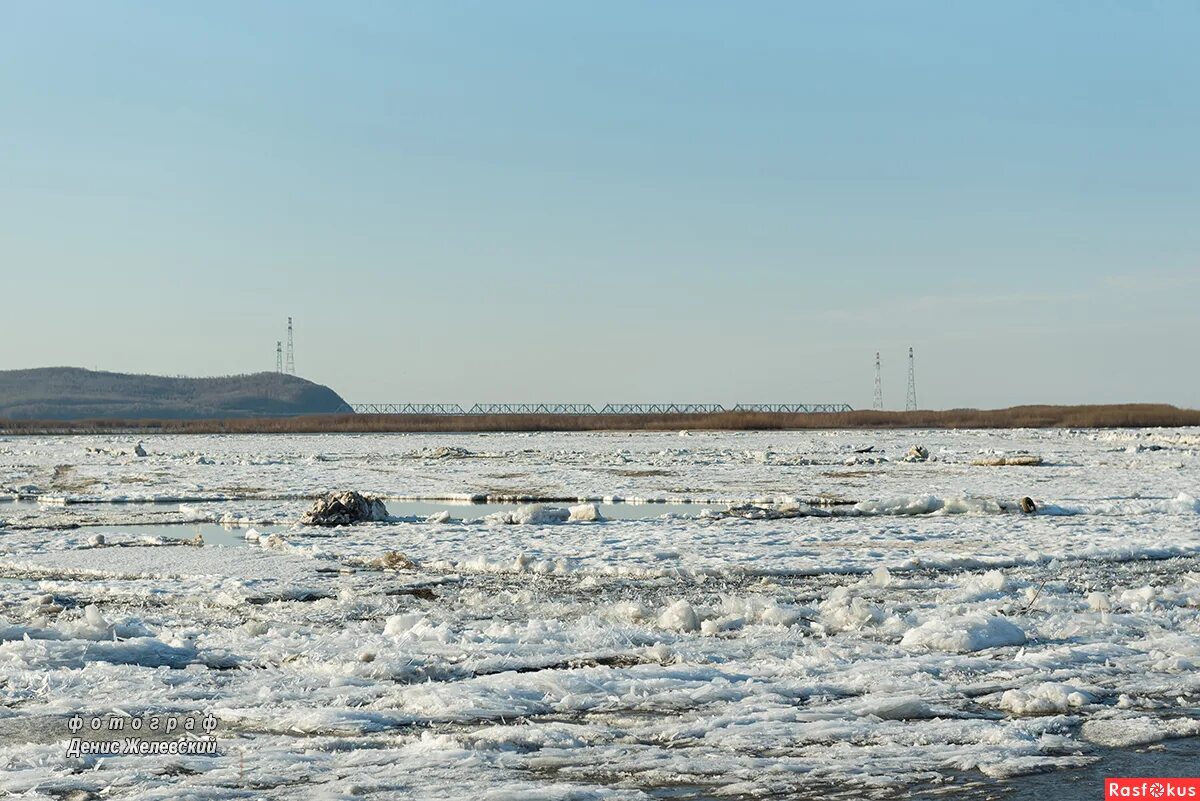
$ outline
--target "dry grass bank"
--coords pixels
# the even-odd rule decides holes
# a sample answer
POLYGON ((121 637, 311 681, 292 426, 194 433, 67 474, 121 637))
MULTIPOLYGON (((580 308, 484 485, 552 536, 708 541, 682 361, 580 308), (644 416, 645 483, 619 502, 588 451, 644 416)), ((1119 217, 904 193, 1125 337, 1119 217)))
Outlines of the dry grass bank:
POLYGON ((992 410, 963 409, 909 412, 863 411, 824 414, 726 413, 687 415, 486 415, 467 416, 401 415, 329 415, 219 420, 146 420, 0 421, 0 434, 66 433, 352 433, 622 430, 668 430, 691 429, 739 430, 938 428, 1087 428, 1200 426, 1200 410, 1189 410, 1163 404, 1126 404, 1069 406, 1022 406, 992 410))

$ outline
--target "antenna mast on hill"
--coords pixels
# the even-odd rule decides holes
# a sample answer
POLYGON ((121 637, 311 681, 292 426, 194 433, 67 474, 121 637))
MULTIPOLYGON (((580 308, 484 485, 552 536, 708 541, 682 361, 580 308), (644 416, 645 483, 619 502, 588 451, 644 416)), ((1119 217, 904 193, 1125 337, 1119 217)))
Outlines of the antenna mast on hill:
POLYGON ((292 318, 288 316, 287 337, 286 373, 295 375, 294 351, 292 318))
POLYGON ((277 341, 276 354, 276 373, 283 373, 283 360, 282 341, 277 341))
POLYGON ((873 409, 878 410, 883 410, 883 403, 881 381, 880 355, 877 351, 875 358, 874 393, 873 409))
POLYGON ((913 348, 910 346, 908 356, 908 384, 906 404, 906 411, 915 411, 917 407, 913 348))

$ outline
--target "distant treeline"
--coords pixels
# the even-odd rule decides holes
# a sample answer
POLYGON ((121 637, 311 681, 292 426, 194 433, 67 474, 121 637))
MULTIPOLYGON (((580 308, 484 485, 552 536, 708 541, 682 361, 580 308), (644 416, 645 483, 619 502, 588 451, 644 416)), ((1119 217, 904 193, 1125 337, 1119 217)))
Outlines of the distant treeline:
POLYGON ((389 415, 333 414, 290 417, 201 420, 162 420, 0 421, 0 432, 9 434, 164 433, 197 434, 220 433, 356 433, 653 430, 703 429, 716 430, 862 429, 1122 428, 1200 426, 1200 412, 1164 404, 1126 404, 1069 406, 1035 405, 993 410, 961 409, 911 412, 867 411, 803 414, 732 412, 708 414, 570 415, 389 415))

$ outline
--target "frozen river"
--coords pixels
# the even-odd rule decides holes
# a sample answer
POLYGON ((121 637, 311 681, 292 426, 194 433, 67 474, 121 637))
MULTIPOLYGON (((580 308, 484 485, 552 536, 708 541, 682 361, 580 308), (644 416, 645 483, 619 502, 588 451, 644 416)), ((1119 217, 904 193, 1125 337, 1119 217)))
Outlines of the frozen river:
POLYGON ((323 436, 172 436, 146 439, 142 458, 126 436, 0 438, 0 791, 32 799, 91 798, 620 798, 1099 797, 1105 772, 1167 775, 1195 762, 1200 712, 1200 429, 1130 431, 721 432, 323 436), (217 754, 71 754, 71 720, 209 717, 217 754), (315 494, 351 488, 385 497, 390 520, 336 529, 305 528, 296 522, 315 494), (1036 467, 974 464, 1024 454, 1042 457, 1036 467), (916 443, 928 450, 927 461, 903 458, 916 443), (1023 497, 1033 498, 1037 514, 1020 512, 1023 497))

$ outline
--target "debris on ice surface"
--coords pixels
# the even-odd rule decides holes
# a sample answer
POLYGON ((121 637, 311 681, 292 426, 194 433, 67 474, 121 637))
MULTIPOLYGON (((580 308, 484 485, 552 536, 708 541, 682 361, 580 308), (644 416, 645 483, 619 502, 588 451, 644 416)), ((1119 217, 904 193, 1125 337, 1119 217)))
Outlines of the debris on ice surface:
POLYGON ((958 653, 975 652, 991 648, 1023 645, 1026 641, 1026 634, 1021 628, 1005 618, 993 616, 969 616, 957 618, 934 618, 907 632, 900 641, 901 647, 910 650, 931 650, 958 653))
POLYGON ((316 500, 301 518, 302 524, 316 526, 342 526, 360 523, 385 521, 388 517, 387 509, 383 502, 377 498, 366 496, 354 491, 343 491, 330 493, 316 500))
POLYGON ((930 454, 927 448, 919 444, 915 444, 908 450, 902 460, 906 462, 924 462, 930 460, 930 454))

